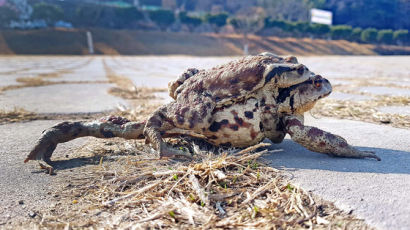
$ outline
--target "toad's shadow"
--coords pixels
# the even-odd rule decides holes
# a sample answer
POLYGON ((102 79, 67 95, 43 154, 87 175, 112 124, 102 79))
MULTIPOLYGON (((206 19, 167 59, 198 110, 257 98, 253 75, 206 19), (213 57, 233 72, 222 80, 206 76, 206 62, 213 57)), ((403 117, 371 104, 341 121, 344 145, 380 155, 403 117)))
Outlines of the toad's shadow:
MULTIPOLYGON (((331 157, 325 154, 316 153, 310 151, 289 139, 285 139, 281 144, 273 144, 267 149, 272 150, 283 149, 283 151, 269 153, 263 157, 270 161, 270 165, 276 168, 284 168, 296 170, 301 169, 312 169, 345 172, 360 172, 394 174, 410 174, 410 152, 379 148, 357 147, 362 150, 373 151, 383 160, 381 161, 377 161, 373 159, 359 159, 347 158, 331 157)), ((98 165, 101 156, 94 156, 92 157, 84 157, 56 160, 51 163, 55 170, 65 170, 90 165, 98 165)), ((104 162, 114 160, 115 156, 104 156, 104 162)))
POLYGON ((270 161, 270 165, 277 168, 300 169, 313 169, 346 172, 361 172, 391 174, 410 174, 410 152, 388 149, 364 147, 356 146, 361 150, 373 151, 383 160, 377 161, 373 159, 359 159, 334 157, 309 151, 300 145, 286 138, 281 144, 273 144, 268 148, 272 150, 279 149, 284 149, 281 151, 266 155, 264 158, 270 161))
POLYGON ((83 157, 75 158, 60 160, 53 160, 51 164, 55 170, 63 170, 75 168, 79 168, 88 165, 98 165, 100 160, 101 156, 92 156, 88 157, 83 157))

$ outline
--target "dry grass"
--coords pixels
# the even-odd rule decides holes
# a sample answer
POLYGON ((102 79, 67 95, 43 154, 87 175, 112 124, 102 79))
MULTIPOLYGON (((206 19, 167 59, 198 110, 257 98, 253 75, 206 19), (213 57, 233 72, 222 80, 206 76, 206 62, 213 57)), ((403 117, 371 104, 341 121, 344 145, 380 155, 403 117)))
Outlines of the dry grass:
POLYGON ((120 107, 117 111, 113 112, 113 115, 124 117, 131 121, 142 121, 147 119, 154 111, 158 109, 158 108, 161 104, 160 103, 156 103, 152 101, 147 101, 149 102, 141 103, 141 102, 137 105, 133 107, 135 109, 120 109, 120 107))
MULTIPOLYGON (((36 75, 32 77, 20 77, 16 79, 16 82, 21 83, 17 85, 11 85, 0 87, 0 92, 9 90, 13 90, 22 88, 31 87, 35 87, 51 85, 60 84, 80 84, 97 83, 95 84, 102 83, 108 83, 108 81, 50 81, 46 79, 53 78, 59 78, 61 75, 71 73, 76 69, 81 68, 88 65, 92 60, 90 57, 87 61, 78 64, 74 66, 69 69, 62 69, 49 73, 43 73, 36 75)), ((11 74, 12 72, 7 73, 11 74)), ((24 70, 26 69, 21 69, 24 70)))
POLYGON ((125 89, 117 87, 113 87, 108 90, 110 94, 124 99, 133 100, 135 99, 148 100, 156 99, 157 98, 154 94, 154 93, 161 92, 166 92, 167 90, 166 89, 148 88, 138 87, 140 88, 135 87, 132 87, 128 89, 125 89))
MULTIPOLYGON (((362 78, 340 78, 340 80, 347 81, 351 82, 350 88, 355 87, 370 86, 389 87, 393 88, 410 89, 410 85, 404 85, 398 84, 393 83, 394 79, 390 79, 387 77, 379 77, 370 79, 362 78)), ((340 88, 346 88, 346 86, 344 86, 340 88)))
POLYGON ((136 87, 131 79, 125 76, 116 74, 106 63, 105 60, 103 62, 104 68, 110 83, 114 84, 118 87, 113 87, 109 89, 108 93, 109 93, 115 96, 120 97, 127 100, 149 100, 156 99, 154 93, 161 92, 167 92, 167 89, 148 88, 144 87, 136 87))
MULTIPOLYGON (((266 165, 259 158, 267 151, 259 149, 267 144, 254 146, 242 151, 230 149, 217 154, 199 141, 170 140, 170 144, 191 150, 195 153, 194 160, 189 162, 179 161, 155 160, 153 155, 141 141, 105 141, 97 143, 91 148, 94 155, 94 165, 78 172, 63 186, 57 187, 55 193, 59 200, 51 207, 40 212, 31 227, 37 227, 43 229, 95 228, 114 229, 176 228, 181 229, 224 229, 228 228, 243 229, 255 228, 292 229, 310 228, 319 229, 368 229, 364 222, 335 208, 332 204, 318 200, 309 193, 289 183, 279 171, 266 165)), ((90 145, 86 151, 90 155, 90 145)))
POLYGON ((410 106, 410 97, 398 96, 392 96, 388 97, 384 96, 376 96, 374 100, 358 101, 349 101, 329 99, 319 100, 312 111, 312 114, 345 119, 359 120, 381 124, 387 124, 401 128, 410 128, 410 117, 409 115, 382 113, 377 111, 377 107, 388 106, 410 106))
POLYGON ((21 108, 14 108, 13 110, 9 111, 1 109, 0 112, 0 124, 18 122, 35 120, 39 118, 38 115, 32 112, 27 111, 21 108))
MULTIPOLYGON (((39 114, 32 112, 26 111, 25 109, 16 107, 12 110, 0 109, 0 125, 8 123, 23 122, 27 121, 40 120, 84 120, 97 119, 109 115, 106 113, 89 113, 67 114, 39 114)), ((116 113, 127 114, 131 117, 133 113, 117 111, 116 113)))
POLYGON ((362 86, 379 86, 405 89, 409 89, 409 87, 405 85, 400 85, 388 83, 390 79, 381 77, 377 77, 370 80, 369 79, 353 78, 341 78, 352 83, 348 85, 333 85, 333 91, 355 95, 364 95, 370 97, 370 99, 361 101, 345 100, 339 100, 327 98, 318 101, 315 106, 311 111, 312 115, 319 115, 336 118, 356 120, 381 124, 385 124, 400 128, 410 128, 410 116, 396 113, 382 113, 377 110, 378 107, 391 106, 410 106, 410 96, 374 95, 367 92, 358 91, 358 88, 362 86))
POLYGON ((48 81, 41 78, 33 77, 25 77, 23 78, 17 78, 16 81, 23 84, 15 85, 10 85, 2 87, 0 87, 0 92, 5 91, 12 90, 29 87, 36 87, 52 85, 63 84, 105 84, 109 82, 107 81, 48 81))

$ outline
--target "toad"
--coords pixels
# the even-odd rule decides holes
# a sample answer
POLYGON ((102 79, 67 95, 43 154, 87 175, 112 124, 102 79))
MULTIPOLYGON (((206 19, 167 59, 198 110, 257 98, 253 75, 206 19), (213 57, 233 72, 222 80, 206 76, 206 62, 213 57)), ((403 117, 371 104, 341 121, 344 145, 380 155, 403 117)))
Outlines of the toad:
POLYGON ((189 69, 175 80, 169 83, 169 95, 175 100, 158 108, 146 121, 138 122, 133 122, 121 117, 111 116, 94 121, 63 122, 45 130, 35 146, 24 161, 37 160, 43 167, 53 170, 49 164, 51 155, 58 144, 77 138, 87 136, 92 136, 100 138, 108 138, 119 137, 127 139, 145 139, 158 152, 160 157, 186 156, 190 158, 191 154, 172 148, 162 139, 169 137, 188 136, 198 138, 216 146, 243 147, 254 145, 267 138, 274 143, 282 142, 286 134, 290 134, 291 139, 312 151, 340 157, 365 158, 381 159, 372 152, 368 151, 361 151, 348 144, 345 139, 337 135, 304 124, 304 113, 312 109, 318 100, 327 96, 332 92, 332 87, 329 81, 321 76, 315 74, 302 64, 298 63, 296 56, 280 57, 270 53, 263 53, 255 56, 248 56, 207 70, 189 69))

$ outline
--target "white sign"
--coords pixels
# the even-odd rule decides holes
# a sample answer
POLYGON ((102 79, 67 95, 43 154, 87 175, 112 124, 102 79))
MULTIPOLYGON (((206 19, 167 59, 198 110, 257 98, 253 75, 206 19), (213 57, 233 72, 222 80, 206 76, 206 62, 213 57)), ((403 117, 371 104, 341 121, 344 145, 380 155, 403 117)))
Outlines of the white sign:
POLYGON ((323 24, 332 25, 332 13, 331 11, 327 11, 313 8, 312 10, 311 8, 311 21, 312 23, 316 23, 323 24))

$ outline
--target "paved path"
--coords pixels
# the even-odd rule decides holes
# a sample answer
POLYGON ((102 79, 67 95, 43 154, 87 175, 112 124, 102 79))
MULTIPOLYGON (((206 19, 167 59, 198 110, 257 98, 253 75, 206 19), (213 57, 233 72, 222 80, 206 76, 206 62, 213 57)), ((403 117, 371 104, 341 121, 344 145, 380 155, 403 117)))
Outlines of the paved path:
MULTIPOLYGON (((51 197, 47 193, 53 190, 51 186, 55 186, 54 180, 67 174, 63 171, 56 176, 49 176, 39 169, 36 163, 30 163, 24 164, 23 162, 26 156, 43 130, 61 121, 35 121, 31 122, 0 125, 0 187, 0 230, 3 224, 29 218, 29 213, 34 212, 39 209, 49 201, 51 197), (23 200, 23 204, 18 203, 23 200)), ((68 143, 60 144, 53 155, 63 157, 73 151, 86 142, 88 138, 81 138, 68 143)))
MULTIPOLYGON (((332 201, 339 207, 347 211, 353 210, 353 213, 366 220, 370 224, 383 229, 406 229, 410 224, 410 198, 408 194, 410 188, 410 130, 400 129, 361 122, 323 118, 317 120, 308 118, 306 123, 345 137, 352 144, 364 150, 373 150, 381 157, 383 161, 336 158, 321 154, 310 152, 299 145, 288 139, 278 145, 274 145, 274 149, 283 148, 283 152, 274 153, 266 158, 272 160, 272 166, 284 168, 286 173, 292 176, 292 181, 305 189, 310 190, 324 199, 332 201)), ((47 193, 51 188, 54 178, 39 172, 36 166, 32 164, 23 164, 23 159, 35 142, 42 130, 58 122, 59 121, 32 121, 34 122, 0 125, 0 157, 0 192, 2 196, 0 200, 0 224, 18 217, 28 218, 28 214, 36 207, 46 203, 49 198, 47 193), (19 200, 24 200, 24 205, 18 205, 19 200)), ((63 156, 73 151, 88 139, 84 138, 67 143, 59 145, 54 156, 63 156)), ((60 170, 58 177, 64 176, 64 170, 60 170)))
MULTIPOLYGON (((373 150, 381 157, 382 161, 334 158, 311 152, 288 139, 272 148, 281 148, 285 150, 268 156, 274 167, 283 167, 286 173, 292 175, 293 182, 327 200, 334 201, 336 205, 365 219, 371 224, 382 229, 410 229, 410 130, 400 129, 367 123, 323 118, 318 120, 309 118, 306 123, 343 136, 352 144, 366 150, 373 150)), ((27 218, 30 211, 48 202, 49 192, 57 178, 66 177, 69 182, 68 172, 73 165, 60 170, 58 176, 52 177, 39 172, 35 165, 22 163, 25 156, 32 147, 42 130, 59 121, 34 121, 32 122, 0 125, 0 195, 0 226, 18 218, 27 218)), ((86 66, 80 66, 88 59, 62 59, 57 63, 49 64, 48 58, 32 60, 21 57, 25 61, 0 64, 0 78, 8 84, 16 84, 15 79, 20 76, 27 76, 50 73, 59 69, 74 69, 80 65, 75 73, 70 73, 48 80, 106 80, 104 63, 118 74, 127 76, 138 86, 165 87, 169 79, 173 79, 188 67, 206 68, 222 62, 226 59, 173 57, 143 57, 95 58, 86 66), (14 63, 23 63, 12 68, 5 68, 14 63), (38 66, 38 60, 42 60, 43 65, 38 66)), ((0 98, 0 109, 9 108, 16 106, 42 113, 63 113, 98 112, 112 108, 122 100, 107 94, 108 84, 65 84, 6 91, 0 98)), ((408 57, 346 57, 306 57, 300 59, 311 69, 331 78, 335 81, 340 77, 365 77, 369 79, 379 76, 389 77, 390 81, 405 85, 409 83, 408 76, 409 70, 408 57), (350 74, 346 76, 346 69, 350 74)), ((82 145, 88 138, 84 138, 58 146, 54 156, 64 156, 82 145)), ((340 78, 339 84, 351 84, 340 78)), ((334 95, 343 99, 350 95, 334 95)), ((369 99, 362 96, 363 101, 369 99)))
POLYGON ((278 145, 274 145, 274 149, 281 148, 285 151, 275 153, 267 157, 275 167, 283 167, 291 176, 294 183, 299 185, 306 190, 310 190, 326 200, 333 201, 339 207, 347 211, 353 210, 354 214, 364 219, 370 224, 382 229, 410 229, 410 223, 410 130, 401 129, 361 122, 323 118, 318 119, 308 118, 305 124, 315 126, 346 138, 350 144, 357 146, 361 149, 374 151, 383 160, 379 162, 369 159, 358 159, 336 158, 321 154, 315 153, 305 149, 289 139, 278 145))
POLYGON ((108 94, 108 89, 115 85, 109 84, 63 84, 59 85, 53 85, 37 87, 28 87, 4 92, 0 99, 0 108, 8 110, 12 110, 14 107, 23 108, 28 111, 47 114, 50 113, 68 114, 77 113, 92 113, 103 112, 115 109, 118 104, 126 104, 125 100, 108 94))

